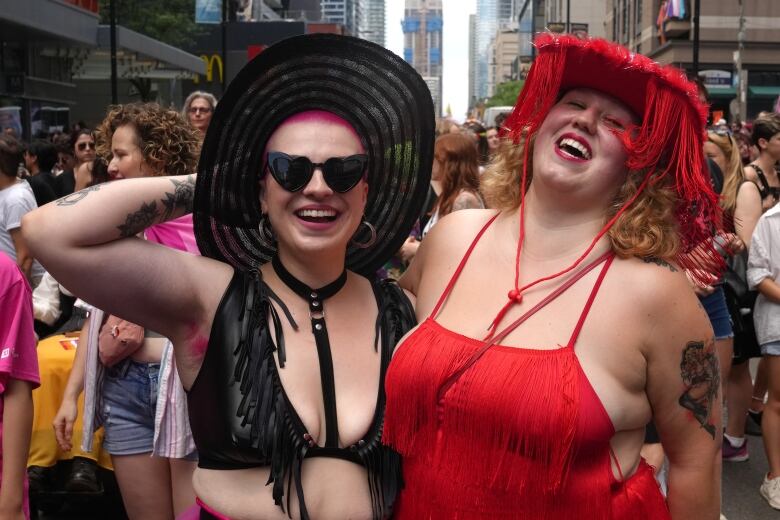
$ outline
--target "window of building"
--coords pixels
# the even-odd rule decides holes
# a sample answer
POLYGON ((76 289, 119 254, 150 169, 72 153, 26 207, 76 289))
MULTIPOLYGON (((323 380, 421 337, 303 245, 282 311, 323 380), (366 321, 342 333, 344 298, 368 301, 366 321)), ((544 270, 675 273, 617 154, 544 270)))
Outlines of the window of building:
POLYGON ((618 41, 619 37, 618 36, 618 14, 617 1, 613 5, 612 28, 612 40, 618 41))
POLYGON ((623 24, 622 31, 622 41, 624 44, 628 44, 629 34, 629 22, 630 18, 629 13, 629 0, 623 0, 623 7, 622 20, 623 24))
POLYGON ((642 15, 643 17, 642 8, 642 0, 635 0, 634 6, 635 20, 635 34, 638 39, 641 35, 642 29, 642 15))

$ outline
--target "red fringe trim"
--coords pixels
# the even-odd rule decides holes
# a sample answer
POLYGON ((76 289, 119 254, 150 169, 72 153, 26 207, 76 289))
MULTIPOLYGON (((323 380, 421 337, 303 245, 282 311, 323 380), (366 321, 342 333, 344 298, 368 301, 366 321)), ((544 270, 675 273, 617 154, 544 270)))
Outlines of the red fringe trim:
POLYGON ((604 446, 595 458, 586 483, 568 477, 579 451, 575 440, 580 419, 580 369, 573 350, 567 347, 552 351, 519 350, 507 353, 496 347, 465 372, 438 403, 435 395, 447 377, 469 358, 474 350, 433 324, 426 321, 397 353, 387 377, 388 396, 384 440, 404 456, 404 478, 406 485, 399 518, 510 518, 557 519, 566 517, 562 507, 571 513, 572 497, 590 512, 588 518, 610 518, 610 483, 608 446, 604 446), (464 514, 458 517, 448 513, 456 511, 464 514))

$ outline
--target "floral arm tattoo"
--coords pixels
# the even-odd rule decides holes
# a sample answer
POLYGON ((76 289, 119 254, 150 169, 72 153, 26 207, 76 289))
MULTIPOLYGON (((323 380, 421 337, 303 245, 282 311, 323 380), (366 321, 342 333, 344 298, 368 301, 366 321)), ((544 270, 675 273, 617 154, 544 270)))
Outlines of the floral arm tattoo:
POLYGON ((720 382, 719 364, 714 345, 714 339, 706 342, 698 341, 688 342, 682 354, 682 359, 680 364, 682 380, 685 386, 685 390, 678 401, 681 406, 691 412, 693 417, 714 439, 716 433, 712 418, 713 407, 718 397, 720 382))
POLYGON ((162 220, 167 221, 176 213, 183 211, 183 214, 191 213, 193 209, 195 182, 194 176, 190 175, 181 181, 170 179, 174 186, 173 193, 167 192, 162 202, 165 209, 163 215, 162 220))
POLYGON ((195 178, 192 174, 181 180, 171 178, 170 181, 173 185, 173 191, 166 192, 160 202, 162 203, 159 208, 156 200, 146 203, 142 203, 140 209, 127 215, 125 223, 117 226, 120 232, 120 237, 124 238, 136 235, 154 224, 167 221, 186 214, 192 212, 194 195, 195 178))

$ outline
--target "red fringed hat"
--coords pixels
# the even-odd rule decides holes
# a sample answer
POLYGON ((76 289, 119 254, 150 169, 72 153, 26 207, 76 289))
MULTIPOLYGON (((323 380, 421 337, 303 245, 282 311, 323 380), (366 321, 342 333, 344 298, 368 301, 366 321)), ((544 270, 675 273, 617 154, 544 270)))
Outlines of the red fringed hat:
MULTIPOLYGON (((678 199, 675 213, 682 246, 676 260, 682 267, 692 269, 691 274, 703 283, 712 283, 700 270, 719 271, 723 265, 723 259, 712 245, 713 232, 721 227, 721 216, 717 197, 712 188, 703 153, 707 108, 699 99, 696 86, 678 68, 661 65, 642 55, 634 53, 616 43, 601 39, 580 39, 572 36, 544 33, 534 40, 538 53, 513 111, 505 123, 505 135, 517 143, 534 135, 552 107, 566 91, 575 88, 589 88, 609 95, 621 101, 642 119, 639 126, 624 134, 623 139, 628 155, 627 167, 632 171, 646 171, 647 175, 635 194, 605 226, 582 257, 568 269, 523 287, 515 286, 508 296, 510 301, 494 322, 493 331, 507 308, 522 298, 522 291, 537 283, 555 278, 576 268, 615 221, 634 201, 647 185, 672 176, 678 199)), ((526 185, 530 148, 525 146, 522 183, 526 185)), ((523 211, 521 207, 521 241, 523 236, 523 211)), ((519 263, 521 242, 517 247, 519 263)))

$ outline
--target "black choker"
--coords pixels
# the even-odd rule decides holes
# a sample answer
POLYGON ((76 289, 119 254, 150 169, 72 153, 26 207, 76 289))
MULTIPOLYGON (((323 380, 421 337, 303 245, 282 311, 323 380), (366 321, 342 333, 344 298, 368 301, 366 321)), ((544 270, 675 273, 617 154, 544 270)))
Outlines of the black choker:
MULTIPOLYGON (((299 296, 309 303, 310 318, 318 354, 321 380, 326 418, 326 447, 339 447, 339 438, 333 365, 330 345, 325 320, 324 300, 334 295, 345 285, 347 278, 346 270, 334 281, 318 289, 313 289, 299 280, 286 269, 276 255, 272 260, 272 266, 279 279, 299 296)), ((309 437, 310 446, 314 446, 314 441, 309 437)))
POLYGON ((322 313, 322 301, 336 294, 345 285, 347 278, 346 270, 342 271, 341 275, 334 281, 318 289, 313 289, 299 280, 286 269, 280 260, 278 256, 274 256, 271 263, 274 270, 280 280, 298 295, 309 303, 312 313, 322 313))

